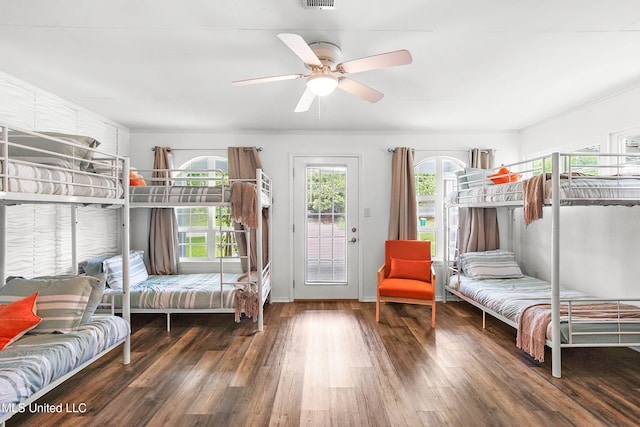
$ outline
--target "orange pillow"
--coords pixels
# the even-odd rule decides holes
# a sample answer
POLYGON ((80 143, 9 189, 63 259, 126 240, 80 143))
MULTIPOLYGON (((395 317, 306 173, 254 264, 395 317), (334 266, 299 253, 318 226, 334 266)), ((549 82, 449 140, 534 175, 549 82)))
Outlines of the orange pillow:
POLYGON ((410 260, 395 258, 391 257, 391 266, 388 278, 410 279, 423 281, 427 282, 431 282, 431 268, 432 260, 410 260))
POLYGON ((512 182, 517 182, 519 178, 519 174, 511 173, 503 164, 497 173, 487 176, 496 184, 502 184, 512 182))
POLYGON ((30 296, 6 305, 0 305, 0 351, 7 346, 18 339, 27 332, 39 324, 42 319, 36 315, 36 299, 39 293, 36 292, 30 296))
POLYGON ((132 170, 131 169, 129 174, 130 182, 130 186, 146 186, 146 183, 143 177, 143 176, 132 170))

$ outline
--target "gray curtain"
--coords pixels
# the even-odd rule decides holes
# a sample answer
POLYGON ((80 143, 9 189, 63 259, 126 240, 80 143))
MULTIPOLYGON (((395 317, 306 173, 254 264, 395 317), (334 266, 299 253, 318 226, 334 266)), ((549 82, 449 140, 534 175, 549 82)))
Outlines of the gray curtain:
MULTIPOLYGON (((256 179, 256 169, 262 167, 258 151, 256 147, 228 147, 228 164, 229 178, 234 179, 256 179)), ((250 266, 243 258, 242 267, 244 272, 257 271, 257 262, 256 229, 250 230, 250 266)), ((269 261, 268 244, 268 236, 269 231, 268 227, 269 209, 263 209, 261 214, 262 216, 262 224, 263 266, 269 261)), ((247 256, 247 245, 245 233, 236 233, 239 254, 242 256, 247 256)), ((234 230, 242 230, 246 229, 243 225, 234 221, 234 230)))
MULTIPOLYGON (((149 257, 150 274, 157 275, 170 275, 178 273, 178 227, 175 213, 173 208, 152 208, 150 212, 149 241, 149 247, 148 251, 149 257)), ((167 185, 170 183, 156 178, 169 178, 169 169, 173 169, 173 157, 171 153, 171 149, 167 147, 155 147, 154 163, 153 170, 154 168, 152 185, 167 185)))
POLYGON ((417 240, 417 214, 413 156, 413 149, 405 147, 396 147, 394 151, 392 162, 391 195, 390 214, 388 232, 388 240, 417 240))
POLYGON ((460 208, 459 213, 460 233, 458 237, 459 241, 458 246, 460 253, 493 250, 499 248, 499 234, 497 218, 497 210, 494 208, 460 208))
POLYGON ((490 169, 494 167, 494 154, 495 150, 490 149, 473 148, 469 150, 469 155, 468 166, 473 168, 490 169))
MULTIPOLYGON (((460 208, 459 215, 460 232, 458 238, 458 243, 459 253, 492 250, 499 248, 499 234, 496 208, 460 208)), ((494 163, 494 150, 488 149, 473 148, 469 150, 469 167, 484 169, 492 168, 494 163)))

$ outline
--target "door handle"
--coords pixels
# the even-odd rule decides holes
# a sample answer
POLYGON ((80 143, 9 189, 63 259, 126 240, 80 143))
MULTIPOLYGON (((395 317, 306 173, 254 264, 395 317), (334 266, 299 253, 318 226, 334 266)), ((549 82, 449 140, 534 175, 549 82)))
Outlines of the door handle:
POLYGON ((358 240, 357 239, 356 237, 352 237, 349 241, 350 243, 354 243, 358 240))

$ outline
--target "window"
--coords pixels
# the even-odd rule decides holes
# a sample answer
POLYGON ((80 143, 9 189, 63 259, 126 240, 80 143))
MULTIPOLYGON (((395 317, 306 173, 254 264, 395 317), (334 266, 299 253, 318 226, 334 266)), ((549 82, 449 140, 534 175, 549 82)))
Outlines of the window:
MULTIPOLYGON (((571 168, 572 172, 578 172, 590 175, 598 175, 599 173, 598 166, 599 164, 597 156, 588 154, 596 154, 600 153, 600 145, 597 144, 569 151, 574 154, 575 152, 576 156, 570 156, 571 168)), ((535 175, 542 174, 542 159, 532 162, 532 165, 535 175)), ((545 163, 545 172, 550 173, 552 166, 550 157, 547 157, 545 163)), ((561 169, 565 171, 569 170, 569 157, 562 157, 561 160, 564 159, 565 163, 561 169)))
POLYGON ((623 174, 634 175, 640 174, 640 135, 635 135, 633 136, 629 136, 622 139, 623 144, 623 150, 624 154, 631 154, 631 156, 625 156, 623 163, 624 163, 625 167, 619 172, 623 174))
MULTIPOLYGON (((416 187, 418 218, 418 239, 431 241, 432 258, 443 258, 445 248, 444 247, 444 202, 446 194, 451 192, 456 178, 454 172, 463 168, 464 164, 456 159, 445 157, 433 157, 420 161, 414 168, 416 187)), ((450 218, 449 222, 456 221, 456 218, 450 218)))
MULTIPOLYGON (((229 207, 225 206, 215 206, 213 207, 193 207, 177 208, 176 212, 178 223, 178 241, 180 261, 211 261, 227 256, 237 256, 237 247, 229 207)), ((191 179, 183 181, 180 185, 214 186, 221 185, 221 172, 224 179, 228 179, 228 164, 227 159, 221 157, 208 156, 192 159, 181 167, 182 175, 191 179), (192 179, 202 177, 201 182, 192 179)))

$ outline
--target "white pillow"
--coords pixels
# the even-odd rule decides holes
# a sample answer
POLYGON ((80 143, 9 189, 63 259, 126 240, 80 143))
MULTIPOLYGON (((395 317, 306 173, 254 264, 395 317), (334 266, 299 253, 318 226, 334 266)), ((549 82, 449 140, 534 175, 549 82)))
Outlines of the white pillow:
POLYGON ((495 279, 519 278, 523 277, 522 271, 515 260, 515 255, 511 252, 499 250, 492 250, 494 251, 472 252, 463 253, 460 257, 461 266, 462 270, 465 275, 474 279, 495 279))
MULTIPOLYGON (((122 289, 123 285, 122 260, 122 255, 117 255, 103 261, 103 270, 106 276, 107 285, 112 289, 122 289)), ((149 277, 146 267, 144 263, 143 251, 131 251, 129 258, 129 283, 131 287, 145 280, 149 277)))

